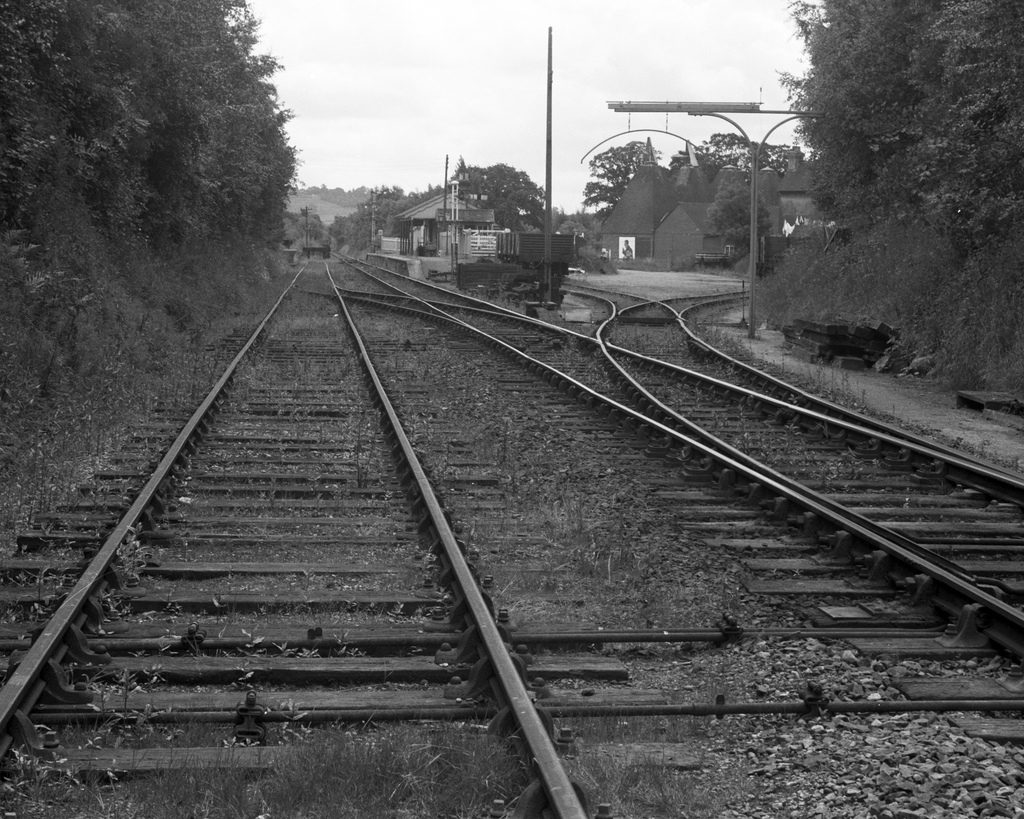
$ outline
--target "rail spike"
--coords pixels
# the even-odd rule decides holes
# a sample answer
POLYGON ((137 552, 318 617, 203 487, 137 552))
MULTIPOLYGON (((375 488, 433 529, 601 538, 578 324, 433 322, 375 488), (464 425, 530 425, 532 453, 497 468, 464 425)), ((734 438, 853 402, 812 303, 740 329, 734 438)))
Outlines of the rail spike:
MULTIPOLYGON (((545 819, 552 815, 550 811, 551 806, 542 784, 539 779, 533 779, 517 800, 515 809, 511 815, 511 819, 545 819)), ((586 814, 590 814, 589 808, 584 791, 574 780, 572 785, 586 814)))
POLYGON ((244 701, 238 704, 236 710, 234 735, 235 743, 249 745, 266 745, 266 738, 267 730, 264 721, 264 717, 269 709, 259 704, 257 700, 257 692, 253 689, 249 689, 246 693, 244 701))
POLYGON ((952 648, 981 648, 989 645, 990 641, 983 631, 990 623, 990 617, 984 606, 972 602, 961 607, 957 622, 948 626, 946 633, 935 638, 940 645, 952 648))
POLYGON ((57 759, 60 747, 55 732, 47 731, 45 741, 39 737, 39 729, 22 710, 16 710, 13 715, 9 725, 9 731, 16 747, 34 758, 52 761, 57 759))

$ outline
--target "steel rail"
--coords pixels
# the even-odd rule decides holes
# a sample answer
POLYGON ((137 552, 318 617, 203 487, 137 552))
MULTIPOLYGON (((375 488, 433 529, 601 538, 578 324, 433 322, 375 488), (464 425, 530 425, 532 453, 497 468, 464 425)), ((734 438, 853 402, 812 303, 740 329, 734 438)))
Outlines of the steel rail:
MULTIPOLYGON (((931 553, 914 543, 898 542, 894 534, 832 502, 783 475, 767 469, 729 447, 732 452, 724 452, 699 439, 690 437, 644 413, 600 393, 551 366, 527 355, 509 344, 431 306, 431 313, 418 312, 425 316, 436 315, 482 337, 489 343, 526 362, 528 367, 547 372, 562 385, 569 387, 579 400, 583 397, 602 404, 619 417, 631 420, 682 446, 692 460, 706 459, 732 472, 736 479, 761 486, 765 493, 787 499, 838 531, 846 531, 854 539, 874 546, 970 602, 976 603, 1011 628, 1007 633, 993 625, 985 629, 987 636, 1019 655, 1024 655, 1024 611, 1008 604, 999 597, 980 588, 957 567, 936 566, 930 558, 931 553)), ((650 400, 657 401, 640 384, 637 388, 650 400)), ((381 304, 392 309, 411 309, 381 304)))
MULTIPOLYGON (((428 304, 435 308, 447 306, 462 310, 481 312, 489 316, 499 316, 610 349, 619 354, 653 366, 661 367, 720 389, 726 389, 760 403, 773 405, 778 409, 800 414, 810 421, 852 433, 866 440, 873 438, 890 447, 911 451, 922 459, 942 462, 956 470, 947 477, 1004 500, 1024 506, 1024 478, 998 469, 984 462, 965 457, 956 451, 913 435, 892 429, 884 424, 805 392, 796 387, 726 356, 727 362, 742 367, 754 376, 764 378, 777 388, 796 395, 805 403, 816 403, 825 407, 831 414, 748 388, 602 340, 494 305, 467 296, 462 297, 481 306, 442 305, 399 291, 395 297, 428 304)), ((675 315, 686 332, 692 334, 679 317, 678 312, 664 302, 650 301, 620 309, 613 302, 609 301, 614 310, 602 326, 606 326, 628 312, 656 304, 661 305, 675 315)), ((733 298, 732 293, 712 296, 689 309, 696 309, 733 298)), ((360 294, 356 297, 375 298, 389 298, 382 294, 360 294)), ((382 281, 385 286, 394 287, 382 281)))
POLYGON ((925 458, 944 461, 959 470, 953 477, 965 482, 972 479, 975 487, 995 497, 1024 507, 1024 477, 976 458, 968 458, 953 448, 926 439, 909 431, 895 430, 892 426, 818 396, 731 356, 698 336, 690 326, 684 314, 729 300, 726 294, 678 310, 664 300, 651 300, 621 308, 618 316, 653 305, 659 305, 674 314, 678 325, 691 344, 704 352, 785 394, 796 398, 798 403, 729 382, 607 342, 608 347, 623 355, 640 359, 653 366, 662 366, 722 389, 728 389, 802 415, 817 422, 878 439, 881 443, 897 448, 906 448, 925 458))
POLYGON ((520 676, 448 522, 442 505, 436 496, 416 453, 404 430, 399 417, 373 365, 367 348, 358 332, 345 300, 339 292, 338 299, 364 368, 373 385, 418 488, 420 495, 446 553, 456 580, 465 597, 470 614, 504 695, 506 702, 534 761, 537 774, 543 786, 551 808, 559 819, 586 818, 587 812, 570 780, 556 748, 520 676))
MULTIPOLYGON (((847 530, 854 538, 874 545, 919 572, 975 602, 1012 624, 1013 630, 1024 631, 1024 622, 1020 611, 1005 604, 1001 598, 978 588, 978 584, 999 589, 1000 581, 971 574, 962 570, 959 566, 924 546, 830 501, 825 496, 808 491, 798 483, 772 470, 771 489, 832 524, 837 529, 847 530)), ((877 430, 855 430, 858 424, 817 413, 748 389, 744 388, 611 344, 618 353, 645 360, 654 365, 673 368, 731 390, 744 392, 757 401, 767 401, 790 411, 816 415, 819 421, 835 426, 840 423, 864 436, 878 438, 882 433, 877 430)), ((647 302, 616 312, 599 327, 595 339, 508 311, 516 319, 525 323, 538 323, 549 329, 603 345, 609 344, 601 337, 603 329, 612 323, 621 312, 656 302, 647 302)), ((605 350, 606 357, 654 406, 659 406, 675 421, 695 431, 699 428, 677 415, 626 374, 605 350)), ((949 450, 957 468, 968 473, 960 478, 969 485, 969 474, 976 466, 992 480, 1002 477, 1002 472, 990 473, 986 465, 971 461, 949 450)), ((763 467, 723 441, 718 443, 728 453, 724 456, 727 467, 734 469, 744 462, 755 472, 763 467)), ((1000 635, 1000 642, 1018 654, 1024 653, 1024 636, 1018 635, 1000 635)), ((934 460, 947 460, 941 448, 932 448, 927 441, 921 441, 918 453, 934 460)), ((608 399, 617 405, 617 409, 650 420, 647 416, 608 399)), ((886 436, 886 440, 895 446, 906 446, 901 437, 886 436)), ((702 456, 722 461, 714 449, 708 449, 702 456)), ((802 392, 778 379, 772 379, 784 388, 802 392)), ((747 481, 763 483, 744 470, 747 481)), ((568 376, 550 367, 561 378, 573 380, 568 376)), ((448 317, 464 326, 470 326, 456 317, 448 317)), ((443 316, 445 311, 430 307, 443 316)), ((982 491, 989 491, 982 480, 982 491)), ((701 429, 700 436, 708 435, 701 429)), ((690 444, 699 442, 686 439, 690 444)), ((838 412, 844 409, 835 405, 838 412)), ((697 450, 705 450, 702 444, 697 450)))
POLYGON ((62 659, 65 635, 73 623, 84 619, 83 608, 87 601, 103 588, 121 544, 145 513, 155 502, 177 463, 199 432, 204 421, 214 412, 217 401, 233 379, 240 362, 254 346, 305 267, 298 272, 187 421, 150 476, 60 605, 37 636, 15 669, 8 674, 0 691, 0 758, 10 749, 13 739, 9 729, 17 711, 28 713, 46 688, 41 680, 45 666, 52 659, 62 659))
MULTIPOLYGON (((898 451, 903 449, 921 459, 943 464, 943 478, 965 485, 1024 508, 1024 478, 995 468, 988 464, 965 457, 956 451, 903 432, 822 400, 816 403, 827 404, 833 415, 779 398, 613 344, 604 340, 603 334, 611 319, 599 328, 597 336, 603 345, 609 360, 634 388, 640 389, 648 399, 676 422, 701 435, 735 457, 745 457, 737 450, 684 418, 663 402, 657 399, 619 365, 608 351, 651 367, 657 367, 720 390, 725 390, 761 405, 773 406, 777 410, 795 414, 812 423, 853 434, 865 440, 873 439, 898 451), (863 425, 866 420, 873 424, 870 428, 863 425)), ((955 564, 912 539, 892 532, 892 537, 909 548, 922 550, 953 571, 955 564)), ((753 368, 746 368, 754 375, 769 378, 774 386, 793 391, 809 403, 817 398, 753 368)), ((1002 587, 1001 580, 986 579, 986 584, 1002 587)), ((865 523, 870 519, 860 516, 865 523)), ((621 314, 633 309, 624 309, 621 314)))
MULTIPOLYGON (((832 414, 788 401, 690 369, 622 347, 607 341, 607 348, 618 355, 650 366, 662 368, 720 390, 727 390, 746 399, 800 415, 806 419, 824 426, 853 433, 867 440, 872 438, 897 450, 904 449, 924 459, 942 462, 958 470, 952 475, 958 482, 966 483, 1001 499, 1024 506, 1024 478, 964 455, 944 446, 904 432, 821 399, 816 403, 827 405, 832 414)), ((794 387, 787 387, 803 400, 804 396, 814 398, 794 387)))
MULTIPOLYGON (((534 319, 509 308, 460 292, 456 292, 428 281, 410 278, 378 266, 355 260, 344 259, 343 263, 353 267, 378 283, 394 291, 397 295, 423 301, 428 301, 405 291, 393 283, 380 278, 376 271, 384 272, 391 276, 406 279, 416 285, 436 291, 440 295, 468 302, 468 305, 449 305, 463 309, 471 309, 475 307, 486 313, 506 316, 515 320, 529 323, 547 330, 567 334, 593 342, 594 337, 538 319, 534 319), (361 268, 372 268, 375 273, 361 268)), ((565 293, 605 301, 610 312, 626 310, 653 304, 663 303, 625 293, 619 293, 575 282, 570 288, 563 288, 565 293), (609 296, 620 296, 636 300, 638 304, 621 309, 609 296)), ((723 291, 723 292, 690 297, 685 296, 675 297, 667 301, 700 299, 699 303, 685 309, 696 308, 744 298, 746 291, 723 291)), ((346 292, 354 294, 358 291, 341 288, 346 292)), ((678 314, 669 304, 664 305, 672 312, 678 314)), ((383 295, 359 292, 360 295, 383 295)))
MULTIPOLYGON (((813 395, 730 357, 697 338, 687 326, 677 310, 661 301, 649 301, 619 309, 610 301, 615 310, 602 326, 607 326, 625 313, 657 304, 674 314, 684 332, 704 349, 779 389, 796 396, 805 404, 812 404, 824 408, 819 410, 735 384, 601 340, 598 344, 652 366, 659 366, 721 389, 727 389, 761 403, 774 405, 778 409, 799 413, 809 420, 853 433, 866 439, 875 438, 882 444, 898 449, 907 449, 921 458, 942 462, 955 470, 949 477, 998 498, 1024 507, 1024 478, 1005 471, 979 460, 965 457, 951 448, 931 442, 907 432, 897 431, 880 422, 813 395)), ((498 315, 595 344, 596 338, 466 296, 460 297, 481 306, 459 306, 458 309, 479 310, 489 315, 498 315)), ((736 294, 716 294, 687 309, 697 309, 734 298, 736 294)), ((394 289, 404 298, 437 306, 434 302, 429 302, 401 291, 389 283, 378 280, 381 284, 394 289)), ((426 284, 445 293, 451 292, 426 284)))
MULTIPOLYGON (((1011 634, 1001 634, 998 629, 987 629, 989 637, 1019 655, 1024 654, 1024 611, 1008 604, 998 596, 980 588, 974 576, 914 541, 888 529, 805 487, 798 482, 768 468, 726 443, 706 433, 701 435, 719 443, 714 445, 684 436, 659 421, 653 422, 663 430, 670 430, 675 438, 682 438, 701 456, 732 470, 737 477, 743 475, 750 484, 759 483, 770 493, 788 499, 838 530, 846 531, 855 539, 874 546, 969 601, 978 604, 1011 626, 1011 634)), ((700 429, 661 402, 626 372, 610 353, 605 353, 627 381, 666 416, 690 429, 700 429)), ((616 347, 617 351, 644 358, 641 354, 616 347)), ((597 339, 603 344, 602 331, 611 319, 598 330, 597 339)), ((992 586, 991 580, 985 579, 981 585, 992 586)), ((666 363, 656 359, 649 359, 660 365, 666 363)))
MULTIPOLYGON (((509 630, 513 642, 540 645, 639 643, 723 643, 743 637, 754 637, 855 639, 864 637, 899 638, 942 635, 945 629, 933 626, 885 629, 848 627, 802 628, 769 627, 743 628, 738 626, 734 629, 724 628, 672 628, 641 630, 563 630, 548 632, 509 630)), ((437 649, 457 636, 456 632, 440 632, 373 636, 355 636, 288 639, 287 644, 290 649, 313 649, 413 647, 424 649, 437 649)), ((88 645, 92 648, 101 643, 110 652, 126 653, 139 651, 160 652, 183 648, 183 636, 141 637, 105 636, 101 638, 88 638, 88 645)), ((237 650, 251 645, 251 637, 212 637, 207 634, 202 643, 204 650, 221 651, 237 650)), ((31 639, 0 638, 0 651, 9 652, 27 649, 31 644, 31 639)))
MULTIPOLYGON (((679 325, 691 343, 727 364, 743 371, 791 395, 797 396, 807 406, 798 406, 788 403, 789 408, 809 413, 815 412, 821 420, 827 419, 832 423, 844 419, 850 419, 849 423, 871 430, 893 446, 911 446, 929 457, 941 456, 959 467, 980 474, 983 478, 1012 487, 1012 492, 1003 499, 1024 505, 1024 477, 974 458, 968 459, 955 450, 940 443, 927 440, 911 432, 900 430, 894 436, 892 426, 810 393, 777 377, 771 375, 733 357, 702 339, 691 329, 682 314, 692 309, 699 309, 699 304, 685 310, 675 311, 679 325)), ((992 491, 999 491, 997 487, 992 487, 992 491)))
MULTIPOLYGON (((1008 689, 1006 698, 931 699, 913 700, 793 700, 753 702, 675 702, 632 704, 618 703, 573 704, 538 701, 537 708, 551 717, 563 718, 687 716, 712 716, 774 714, 806 715, 825 711, 835 713, 998 712, 1018 712, 1024 710, 1024 697, 1008 689)), ((346 722, 371 723, 418 720, 455 721, 492 718, 499 712, 495 705, 473 703, 459 706, 429 706, 328 708, 312 707, 291 711, 266 706, 260 721, 269 724, 312 724, 346 722)), ((237 709, 207 710, 176 710, 146 712, 146 724, 222 724, 235 722, 237 709)), ((103 712, 47 711, 44 716, 48 724, 92 724, 122 712, 113 708, 103 712)))

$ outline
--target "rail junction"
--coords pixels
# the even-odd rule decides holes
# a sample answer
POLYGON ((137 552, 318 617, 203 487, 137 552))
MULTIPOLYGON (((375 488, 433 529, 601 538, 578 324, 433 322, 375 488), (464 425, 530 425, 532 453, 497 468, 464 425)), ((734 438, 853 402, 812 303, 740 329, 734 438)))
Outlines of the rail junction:
MULTIPOLYGON (((196 408, 167 407, 86 487, 76 506, 40 516, 1 565, 9 622, 0 627, 5 682, 0 694, 0 754, 30 754, 69 771, 126 774, 193 766, 264 770, 289 751, 282 727, 450 722, 483 725, 512 748, 520 776, 492 801, 490 816, 577 817, 634 815, 606 778, 608 766, 700 767, 686 735, 694 720, 745 715, 782 719, 948 713, 965 734, 1003 742, 1024 742, 1018 714, 1024 710, 1024 522, 1024 477, 815 397, 721 353, 694 332, 700 316, 736 300, 736 293, 655 303, 576 288, 602 318, 591 334, 346 258, 303 267, 196 408), (694 658, 749 655, 764 640, 838 642, 872 662, 985 660, 954 680, 921 672, 899 680, 899 697, 831 690, 809 669, 778 669, 794 686, 786 697, 759 686, 726 694, 691 669, 694 658), (207 744, 73 742, 80 727, 142 722, 152 725, 200 724, 207 744), (701 585, 723 583, 716 612, 701 585), (726 566, 732 582, 703 579, 726 566)), ((991 799, 996 808, 1024 791, 991 799)))

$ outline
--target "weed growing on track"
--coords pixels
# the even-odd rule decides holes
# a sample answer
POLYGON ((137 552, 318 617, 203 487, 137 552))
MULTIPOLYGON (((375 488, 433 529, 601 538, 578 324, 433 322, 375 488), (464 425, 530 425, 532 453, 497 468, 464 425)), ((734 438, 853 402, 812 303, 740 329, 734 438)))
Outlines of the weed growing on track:
MULTIPOLYGON (((170 770, 120 783, 115 790, 102 782, 73 779, 53 765, 19 757, 5 787, 8 806, 22 819, 179 819, 235 819, 239 817, 303 817, 307 819, 361 819, 368 816, 393 817, 442 816, 463 819, 482 817, 493 798, 512 799, 524 786, 519 765, 501 742, 469 725, 444 724, 431 728, 425 736, 423 727, 398 726, 364 730, 292 730, 288 751, 277 757, 271 771, 243 773, 239 770, 170 770)), ((177 743, 188 742, 190 730, 175 730, 177 743)))
MULTIPOLYGON (((37 332, 33 329, 11 345, 10 369, 0 379, 0 531, 9 534, 26 525, 33 514, 74 501, 76 484, 86 479, 129 428, 151 415, 158 404, 187 405, 211 387, 213 374, 224 354, 209 342, 229 337, 235 325, 245 327, 252 321, 241 306, 233 317, 220 319, 214 333, 211 320, 202 316, 197 305, 184 305, 192 324, 186 327, 183 319, 173 321, 158 310, 145 309, 116 288, 99 294, 86 308, 76 309, 69 323, 66 341, 74 352, 65 354, 44 345, 32 355, 25 349, 37 332), (44 352, 51 357, 38 384, 32 368, 44 352), (13 361, 19 349, 23 360, 13 361)), ((252 285, 252 302, 263 303, 278 283, 252 285)), ((46 297, 55 301, 60 297, 57 289, 46 297)), ((0 334, 13 339, 16 333, 0 334)), ((223 349, 231 350, 232 340, 223 349)))

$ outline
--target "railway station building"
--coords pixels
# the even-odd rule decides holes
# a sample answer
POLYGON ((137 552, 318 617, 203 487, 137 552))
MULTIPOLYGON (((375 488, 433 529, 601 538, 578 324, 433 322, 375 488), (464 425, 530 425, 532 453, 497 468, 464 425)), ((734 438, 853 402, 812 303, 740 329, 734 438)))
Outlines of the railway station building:
POLYGON ((460 252, 469 252, 471 239, 477 233, 493 233, 497 227, 494 221, 494 209, 476 207, 457 197, 450 195, 439 194, 398 214, 395 218, 398 246, 394 248, 381 248, 406 256, 446 256, 450 254, 455 243, 460 241, 460 252))

